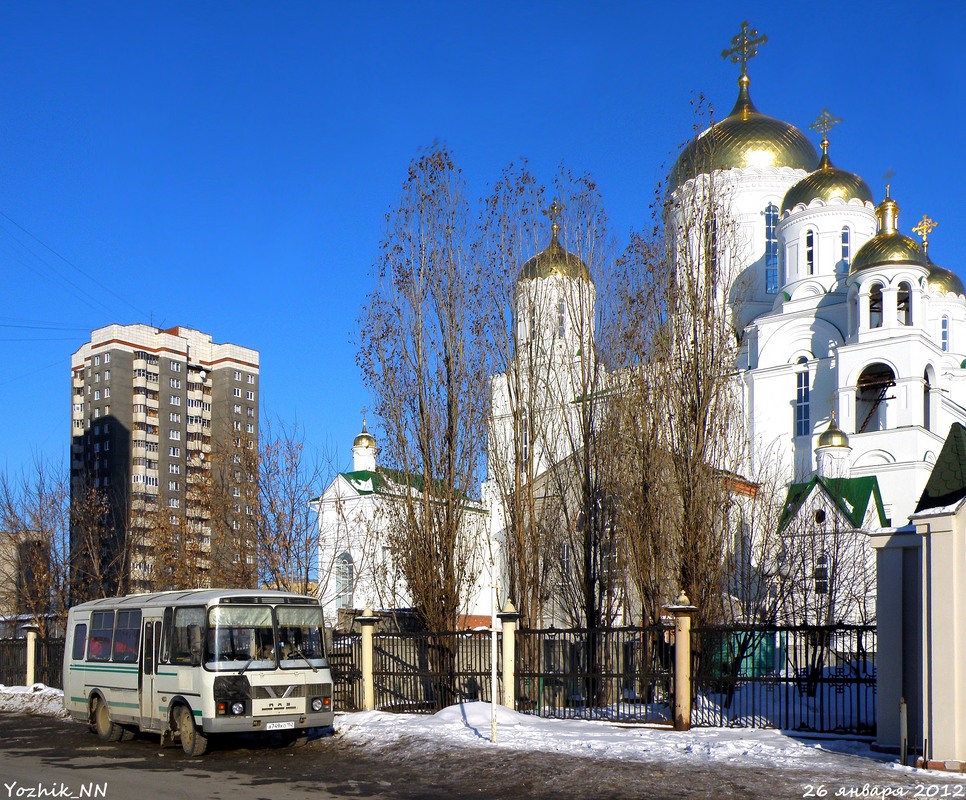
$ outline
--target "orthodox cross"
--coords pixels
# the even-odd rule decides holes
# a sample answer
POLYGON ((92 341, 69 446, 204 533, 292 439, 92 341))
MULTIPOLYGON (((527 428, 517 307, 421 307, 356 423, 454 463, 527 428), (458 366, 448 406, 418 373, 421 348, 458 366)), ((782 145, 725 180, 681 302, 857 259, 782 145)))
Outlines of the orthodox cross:
POLYGON ((913 232, 918 234, 922 237, 923 248, 924 252, 928 250, 928 237, 932 230, 938 226, 938 223, 930 218, 926 215, 924 215, 918 225, 913 228, 913 232))
POLYGON ((883 176, 886 181, 886 198, 889 199, 890 197, 891 183, 891 178, 894 177, 895 173, 893 169, 889 168, 883 176))
POLYGON ((822 112, 816 120, 810 125, 810 129, 822 133, 822 143, 823 153, 827 154, 828 144, 827 132, 842 121, 840 118, 835 117, 829 112, 827 108, 823 108, 822 112))
POLYGON ((560 226, 557 221, 564 206, 561 205, 555 197, 549 208, 542 212, 549 217, 552 223, 551 227, 553 236, 555 239, 560 226))
POLYGON ((742 21, 740 33, 732 38, 731 43, 732 47, 721 52, 723 58, 730 58, 731 63, 741 64, 741 76, 747 76, 747 61, 757 55, 758 46, 767 42, 767 37, 758 33, 757 29, 749 29, 748 21, 742 21))

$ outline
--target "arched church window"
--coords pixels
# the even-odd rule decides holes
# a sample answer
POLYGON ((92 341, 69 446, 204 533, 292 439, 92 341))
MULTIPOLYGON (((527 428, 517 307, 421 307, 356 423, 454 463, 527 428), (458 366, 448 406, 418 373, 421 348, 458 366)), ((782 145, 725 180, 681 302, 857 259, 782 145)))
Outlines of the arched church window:
POLYGON ((877 328, 882 327, 883 321, 883 301, 882 286, 879 284, 875 284, 870 288, 869 301, 869 323, 871 328, 877 328))
POLYGON ((777 233, 778 217, 778 207, 773 203, 769 203, 765 210, 765 288, 766 294, 773 295, 778 293, 779 287, 779 245, 777 233))
POLYGON ((827 594, 829 590, 829 559, 826 553, 823 552, 817 556, 814 572, 814 586, 816 594, 827 594))
POLYGON ((808 275, 815 275, 815 254, 814 231, 808 230, 805 235, 805 249, 806 271, 808 275))
POLYGON ((558 303, 558 338, 562 339, 565 337, 566 329, 566 304, 564 299, 560 299, 558 303))
POLYGON ((896 384, 895 374, 889 366, 880 363, 871 365, 862 372, 858 380, 856 390, 856 433, 864 433, 886 429, 888 402, 894 399, 894 395, 890 395, 890 391, 896 384))
POLYGON ((805 436, 810 435, 810 394, 809 375, 806 358, 802 357, 797 361, 799 369, 796 375, 795 427, 795 436, 805 436))
POLYGON ((949 343, 950 323, 948 315, 944 315, 941 319, 940 324, 940 345, 943 352, 949 352, 949 343))
POLYGON ((923 427, 927 430, 931 430, 931 384, 928 369, 924 371, 923 378, 924 389, 923 390, 923 427))
POLYGON ((846 272, 850 265, 851 251, 850 230, 848 226, 843 226, 841 233, 841 271, 846 272))
POLYGON ((902 325, 911 325, 913 321, 912 317, 911 288, 909 282, 902 282, 899 286, 897 294, 897 321, 902 325))
POLYGON ((351 607, 351 603, 354 580, 354 563, 352 557, 348 552, 344 552, 336 559, 335 570, 336 608, 347 608, 351 607))

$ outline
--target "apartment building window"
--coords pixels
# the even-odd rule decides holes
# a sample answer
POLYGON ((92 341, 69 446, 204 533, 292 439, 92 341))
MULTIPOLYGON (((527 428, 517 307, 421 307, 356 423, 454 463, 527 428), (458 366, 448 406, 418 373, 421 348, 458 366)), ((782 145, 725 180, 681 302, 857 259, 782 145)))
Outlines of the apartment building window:
POLYGON ((180 474, 180 465, 175 463, 169 463, 169 474, 180 474))
POLYGON ((170 395, 169 398, 170 405, 177 406, 181 406, 181 397, 177 395, 170 395))
POLYGON ((242 410, 242 406, 239 404, 234 404, 233 408, 233 412, 236 414, 241 414, 242 410))
POLYGON ((110 363, 111 359, 111 354, 109 353, 105 353, 103 357, 103 360, 105 364, 110 363))
POLYGON ((180 499, 173 497, 168 499, 168 504, 170 508, 180 508, 180 499))
POLYGON ((100 374, 98 371, 94 376, 94 382, 99 384, 100 380, 100 374))
POLYGON ((237 381, 241 381, 241 372, 236 370, 235 370, 233 374, 234 380, 237 381))
POLYGON ((246 426, 246 432, 250 434, 254 433, 254 425, 251 423, 247 423, 246 426))
POLYGON ((100 356, 98 356, 100 355, 94 356, 94 364, 96 365, 100 365, 101 361, 100 356))
POLYGON ((254 417, 254 410, 252 407, 248 407, 247 410, 247 417, 252 418, 254 417))
POLYGON ((181 414, 178 412, 169 412, 169 421, 175 423, 181 423, 181 414))
POLYGON ((109 399, 111 395, 111 391, 110 387, 105 387, 103 391, 103 395, 105 399, 109 399))
POLYGON ((233 429, 237 431, 241 431, 241 422, 237 420, 233 420, 233 429))
POLYGON ((177 373, 181 372, 182 367, 180 362, 172 360, 168 362, 171 371, 177 373))
POLYGON ((247 383, 252 384, 254 384, 255 380, 255 376, 252 374, 248 374, 247 377, 247 383))
POLYGON ((241 393, 241 389, 237 387, 236 387, 234 388, 233 389, 233 396, 236 397, 240 398, 242 396, 241 393))
POLYGON ((169 447, 169 457, 180 457, 181 453, 179 447, 169 447))
POLYGON ((169 379, 170 386, 171 388, 180 389, 181 387, 181 380, 178 378, 173 378, 173 377, 169 379))
POLYGON ((98 402, 101 398, 101 391, 99 390, 95 390, 94 395, 94 400, 98 402))
POLYGON ((246 394, 246 396, 247 400, 252 401, 254 401, 254 392, 249 390, 246 394))

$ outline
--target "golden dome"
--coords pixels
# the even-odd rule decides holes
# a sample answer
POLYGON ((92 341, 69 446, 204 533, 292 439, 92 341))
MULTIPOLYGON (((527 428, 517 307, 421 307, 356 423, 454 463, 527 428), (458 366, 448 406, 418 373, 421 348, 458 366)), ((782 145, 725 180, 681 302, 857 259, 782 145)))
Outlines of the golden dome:
POLYGON ((819 436, 817 447, 850 447, 848 437, 837 425, 834 410, 828 428, 819 436))
POLYGON ((362 430, 355 438, 353 442, 353 447, 362 447, 375 448, 376 442, 374 438, 367 430, 365 419, 362 426, 362 430))
POLYGON ((720 122, 714 124, 691 141, 680 154, 670 174, 670 190, 698 175, 733 168, 773 166, 798 168, 811 172, 817 168, 819 161, 818 153, 808 137, 792 125, 760 113, 752 103, 748 89, 749 77, 743 74, 739 80, 739 96, 731 113, 720 122))
POLYGON ((592 282, 589 270, 584 262, 577 256, 566 251, 559 243, 555 224, 552 234, 551 241, 548 247, 528 260, 524 265, 519 276, 519 280, 524 280, 557 276, 568 278, 575 278, 592 282))
POLYGON ((879 220, 879 232, 860 248, 853 259, 850 269, 850 274, 855 274, 863 270, 878 266, 911 263, 926 267, 926 260, 924 251, 913 239, 900 233, 897 228, 899 208, 894 200, 887 196, 876 209, 876 214, 879 220))
POLYGON ((819 199, 827 203, 838 198, 846 202, 853 198, 872 203, 873 198, 870 188, 860 176, 834 167, 826 152, 822 157, 819 168, 794 185, 786 194, 781 206, 782 210, 790 210, 800 203, 807 207, 812 200, 819 199))
POLYGON ((927 267, 929 271, 927 280, 929 289, 935 291, 939 291, 945 293, 952 292, 959 295, 966 295, 966 288, 960 278, 952 271, 935 264, 927 255, 927 267))

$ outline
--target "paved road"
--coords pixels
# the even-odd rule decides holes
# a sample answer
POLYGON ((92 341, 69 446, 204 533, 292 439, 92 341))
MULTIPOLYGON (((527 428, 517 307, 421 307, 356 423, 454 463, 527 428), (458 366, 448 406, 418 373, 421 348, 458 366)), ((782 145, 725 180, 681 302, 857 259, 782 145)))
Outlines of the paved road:
MULTIPOLYGON (((187 758, 178 745, 161 748, 156 735, 118 744, 103 744, 82 725, 48 718, 0 713, 0 799, 38 797, 98 796, 94 790, 103 786, 107 800, 286 800, 352 798, 452 800, 489 798, 501 800, 595 798, 723 798, 771 800, 808 797, 808 787, 825 789, 827 799, 868 786, 902 792, 904 797, 915 797, 921 776, 891 773, 864 760, 843 756, 827 774, 809 774, 733 764, 667 764, 585 758, 539 753, 459 747, 427 750, 402 743, 374 752, 325 735, 298 749, 249 739, 222 743, 202 759, 187 758), (19 792, 31 788, 44 789, 47 794, 19 792)), ((966 797, 966 783, 932 777, 924 782, 941 786, 931 797, 966 797)))

